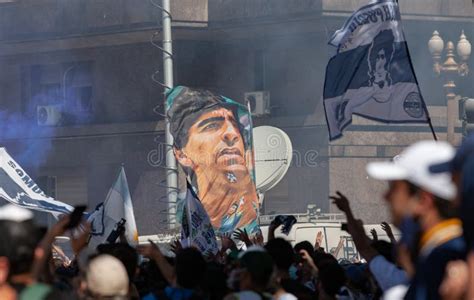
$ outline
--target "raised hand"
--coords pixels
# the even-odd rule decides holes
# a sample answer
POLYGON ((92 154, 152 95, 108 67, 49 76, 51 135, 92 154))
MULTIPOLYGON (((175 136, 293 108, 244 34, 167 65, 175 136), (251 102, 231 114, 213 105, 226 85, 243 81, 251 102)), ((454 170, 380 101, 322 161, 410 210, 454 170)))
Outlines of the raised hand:
POLYGON ((372 240, 374 241, 378 241, 378 237, 377 232, 373 227, 370 231, 370 232, 372 236, 372 240))
POLYGON ((62 235, 67 231, 66 226, 69 223, 70 219, 70 215, 64 215, 58 222, 51 227, 49 231, 49 235, 54 238, 55 237, 62 235))
POLYGON ((346 196, 341 193, 342 192, 336 191, 336 195, 334 196, 330 196, 330 200, 331 198, 333 200, 333 204, 335 204, 338 208, 339 209, 346 214, 351 214, 351 210, 350 207, 349 202, 346 196))
POLYGON ((279 219, 280 218, 275 218, 270 224, 268 228, 267 241, 269 241, 275 238, 275 232, 277 228, 281 225, 282 225, 279 219))
POLYGON ((317 249, 319 249, 321 247, 324 236, 322 232, 323 231, 318 231, 317 235, 316 236, 314 248, 317 249))
POLYGON ((177 239, 172 242, 171 242, 170 246, 171 250, 175 255, 183 249, 181 242, 177 239))
POLYGON ((137 248, 138 253, 148 258, 153 259, 157 259, 161 256, 162 256, 161 252, 159 248, 155 243, 150 240, 149 239, 150 244, 146 245, 139 245, 137 248))
POLYGON ((233 236, 234 238, 243 242, 244 242, 247 247, 251 246, 252 244, 245 228, 243 230, 241 229, 236 229, 233 234, 233 236))
POLYGON ((70 215, 64 215, 57 223, 52 226, 44 236, 37 246, 35 252, 35 256, 33 264, 31 270, 33 278, 38 279, 43 272, 47 267, 48 256, 47 254, 52 252, 52 246, 56 237, 62 235, 67 231, 66 227, 70 220, 70 215))
POLYGON ((72 234, 71 237, 71 246, 75 255, 77 255, 87 246, 91 231, 91 223, 87 222, 88 221, 83 221, 81 225, 81 227, 82 231, 78 234, 76 235, 72 234))
POLYGON ((300 250, 299 254, 304 262, 308 264, 311 268, 314 271, 312 272, 317 272, 318 270, 317 266, 315 264, 313 259, 306 250, 300 250))
POLYGON ((255 245, 263 246, 264 244, 264 240, 263 235, 260 229, 253 237, 252 239, 252 243, 255 245))
POLYGON ((161 252, 158 246, 152 241, 148 240, 151 243, 147 245, 139 245, 137 248, 138 253, 155 261, 166 280, 169 284, 174 285, 176 279, 174 267, 170 265, 166 259, 161 252))
POLYGON ((229 249, 233 250, 236 249, 237 249, 237 247, 234 241, 232 240, 231 235, 230 233, 226 233, 222 234, 220 238, 221 238, 222 249, 220 249, 224 252, 229 249))
POLYGON ((203 252, 203 256, 207 262, 219 262, 219 258, 218 253, 214 254, 211 250, 207 250, 204 254, 203 252))
POLYGON ((340 252, 344 247, 345 237, 341 236, 338 244, 333 254, 334 257, 337 258, 338 258, 340 252))
POLYGON ((387 235, 392 243, 395 243, 396 241, 395 237, 390 226, 387 222, 382 222, 381 225, 382 229, 387 233, 387 235))
POLYGON ((370 245, 370 240, 367 236, 364 229, 362 220, 354 219, 352 220, 354 221, 348 222, 348 230, 353 239, 355 245, 357 249, 363 258, 369 261, 378 254, 376 250, 370 245))

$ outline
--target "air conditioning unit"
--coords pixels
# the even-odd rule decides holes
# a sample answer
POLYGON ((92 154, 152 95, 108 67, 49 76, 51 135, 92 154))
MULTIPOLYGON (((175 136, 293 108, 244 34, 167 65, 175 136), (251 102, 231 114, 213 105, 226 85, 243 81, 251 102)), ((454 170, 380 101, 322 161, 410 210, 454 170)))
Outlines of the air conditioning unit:
POLYGON ((244 94, 244 98, 246 102, 250 104, 250 108, 252 116, 258 116, 269 115, 271 111, 270 108, 270 93, 267 91, 256 91, 252 92, 248 92, 244 94))
POLYGON ((61 106, 59 105, 41 105, 37 106, 37 124, 40 126, 57 126, 60 124, 62 115, 61 112, 61 106))

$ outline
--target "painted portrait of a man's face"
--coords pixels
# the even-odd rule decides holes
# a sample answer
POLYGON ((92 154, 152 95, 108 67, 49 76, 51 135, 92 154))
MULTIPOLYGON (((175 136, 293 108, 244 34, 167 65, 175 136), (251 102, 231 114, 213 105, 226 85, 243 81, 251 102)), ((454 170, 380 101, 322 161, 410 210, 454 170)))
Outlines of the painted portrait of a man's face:
POLYGON ((375 82, 381 82, 385 80, 388 71, 385 66, 386 66, 387 61, 384 49, 380 49, 377 54, 376 56, 375 69, 375 82))
POLYGON ((381 103, 389 101, 388 91, 392 85, 392 78, 390 73, 391 63, 394 53, 394 36, 392 30, 381 30, 374 39, 369 49, 368 57, 369 77, 369 87, 372 87, 374 94, 372 98, 376 101, 381 103))
MULTIPOLYGON (((186 146, 181 149, 181 152, 186 154, 190 161, 180 159, 182 164, 186 164, 193 169, 194 172, 201 172, 197 169, 207 170, 210 173, 220 173, 224 175, 231 173, 238 177, 247 171, 247 168, 244 156, 245 155, 244 142, 239 129, 239 126, 232 111, 222 108, 215 108, 217 109, 202 114, 190 128, 188 134, 189 137, 186 146)), ((219 176, 216 174, 210 176, 219 176)), ((181 158, 184 156, 177 156, 181 158)))
POLYGON ((195 189, 216 230, 221 233, 232 231, 236 228, 247 228, 250 232, 258 230, 256 219, 258 204, 253 171, 252 148, 248 132, 250 128, 248 113, 243 106, 229 99, 214 95, 210 92, 190 89, 185 87, 177 87, 172 94, 173 102, 169 111, 171 131, 175 140, 174 152, 177 162, 182 166, 195 189), (229 211, 234 213, 229 218, 229 211))
POLYGON ((381 89, 388 86, 392 84, 390 75, 390 71, 391 61, 393 57, 394 51, 394 36, 392 30, 383 30, 375 37, 369 49, 368 59, 369 69, 369 84, 372 86, 376 86, 381 89))

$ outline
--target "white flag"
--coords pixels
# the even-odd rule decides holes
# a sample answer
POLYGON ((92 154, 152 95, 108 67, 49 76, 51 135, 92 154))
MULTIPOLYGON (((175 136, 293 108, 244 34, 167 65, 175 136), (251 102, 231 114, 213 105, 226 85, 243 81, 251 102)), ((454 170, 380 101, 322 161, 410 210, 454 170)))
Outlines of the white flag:
POLYGON ((122 167, 116 181, 109 191, 105 201, 97 207, 95 211, 90 215, 88 219, 92 224, 91 240, 89 242, 89 246, 94 248, 98 245, 106 242, 106 240, 110 233, 115 229, 116 225, 122 218, 126 220, 125 227, 125 236, 129 244, 133 246, 138 245, 138 236, 131 198, 125 173, 124 168, 122 167))
POLYGON ((65 203, 55 200, 51 197, 47 196, 41 189, 8 153, 5 148, 0 148, 0 197, 16 205, 26 208, 45 212, 49 212, 55 215, 62 214, 68 214, 73 211, 73 207, 65 203))

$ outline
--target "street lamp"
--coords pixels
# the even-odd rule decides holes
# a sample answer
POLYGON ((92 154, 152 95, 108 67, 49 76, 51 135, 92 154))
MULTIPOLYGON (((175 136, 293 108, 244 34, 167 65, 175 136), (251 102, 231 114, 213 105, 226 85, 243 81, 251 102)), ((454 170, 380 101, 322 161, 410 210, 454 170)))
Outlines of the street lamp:
POLYGON ((428 47, 434 61, 433 70, 437 76, 442 74, 445 76, 446 82, 444 86, 446 92, 447 102, 447 141, 453 144, 454 142, 454 129, 457 116, 456 112, 455 93, 454 91, 456 87, 454 80, 457 76, 466 76, 469 72, 469 68, 467 62, 471 53, 471 44, 467 39, 463 31, 458 42, 456 50, 461 62, 457 63, 455 59, 454 49, 454 45, 450 40, 447 44, 446 49, 446 59, 442 65, 441 62, 441 58, 444 47, 444 42, 437 31, 434 31, 432 36, 428 43, 428 47))

